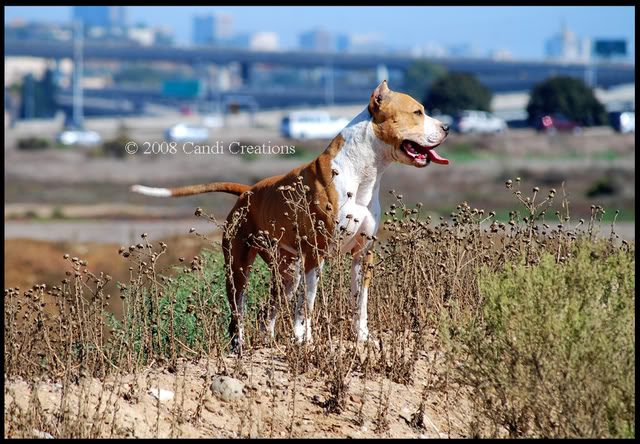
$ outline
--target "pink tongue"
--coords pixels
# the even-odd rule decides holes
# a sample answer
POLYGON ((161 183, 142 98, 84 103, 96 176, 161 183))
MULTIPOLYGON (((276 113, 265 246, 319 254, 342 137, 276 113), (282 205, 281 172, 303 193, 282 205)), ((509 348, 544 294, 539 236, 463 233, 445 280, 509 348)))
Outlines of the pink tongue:
POLYGON ((439 164, 447 165, 449 164, 449 160, 441 157, 437 154, 435 150, 431 149, 427 151, 428 156, 431 161, 439 164))

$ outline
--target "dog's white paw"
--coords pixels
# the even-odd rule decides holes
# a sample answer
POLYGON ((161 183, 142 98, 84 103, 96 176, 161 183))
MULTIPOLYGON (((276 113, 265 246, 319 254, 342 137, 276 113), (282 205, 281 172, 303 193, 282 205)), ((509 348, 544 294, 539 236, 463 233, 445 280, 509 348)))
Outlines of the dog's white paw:
POLYGON ((312 343, 312 339, 311 330, 310 319, 302 323, 296 323, 294 326, 294 332, 295 338, 299 344, 302 344, 305 339, 308 343, 312 343))
POLYGON ((357 342, 363 344, 367 342, 370 342, 376 346, 379 346, 379 342, 378 340, 374 340, 369 334, 368 328, 366 327, 363 328, 357 327, 357 342))
POLYGON ((357 337, 358 342, 361 343, 366 342, 368 339, 369 341, 369 336, 368 329, 365 328, 365 329, 358 328, 357 333, 358 331, 357 337))

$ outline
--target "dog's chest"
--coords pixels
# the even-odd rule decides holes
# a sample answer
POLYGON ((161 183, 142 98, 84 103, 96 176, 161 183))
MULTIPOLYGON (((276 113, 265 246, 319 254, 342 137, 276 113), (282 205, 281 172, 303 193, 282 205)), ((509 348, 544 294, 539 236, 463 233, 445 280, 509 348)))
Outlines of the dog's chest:
POLYGON ((351 176, 347 174, 340 174, 333 179, 338 198, 338 221, 337 228, 344 227, 344 240, 349 244, 351 239, 363 232, 369 236, 375 235, 380 217, 380 209, 378 197, 378 183, 375 171, 367 172, 361 176, 351 176))

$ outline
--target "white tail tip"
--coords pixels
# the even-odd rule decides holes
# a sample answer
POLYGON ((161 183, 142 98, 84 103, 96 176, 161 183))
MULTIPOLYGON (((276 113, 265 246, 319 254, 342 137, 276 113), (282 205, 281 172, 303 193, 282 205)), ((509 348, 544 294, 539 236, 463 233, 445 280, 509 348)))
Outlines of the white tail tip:
POLYGON ((145 195, 157 197, 169 197, 172 195, 170 190, 165 188, 158 188, 148 187, 140 185, 135 185, 130 188, 130 191, 138 193, 145 195))

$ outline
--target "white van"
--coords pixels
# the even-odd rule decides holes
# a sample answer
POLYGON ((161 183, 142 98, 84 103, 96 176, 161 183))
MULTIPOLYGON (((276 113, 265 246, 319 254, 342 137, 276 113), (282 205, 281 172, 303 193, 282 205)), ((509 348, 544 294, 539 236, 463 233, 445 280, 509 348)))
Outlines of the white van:
POLYGON ((350 121, 345 118, 332 118, 328 112, 316 111, 297 111, 290 113, 282 119, 280 129, 281 135, 285 137, 303 139, 331 139, 337 135, 350 121))

